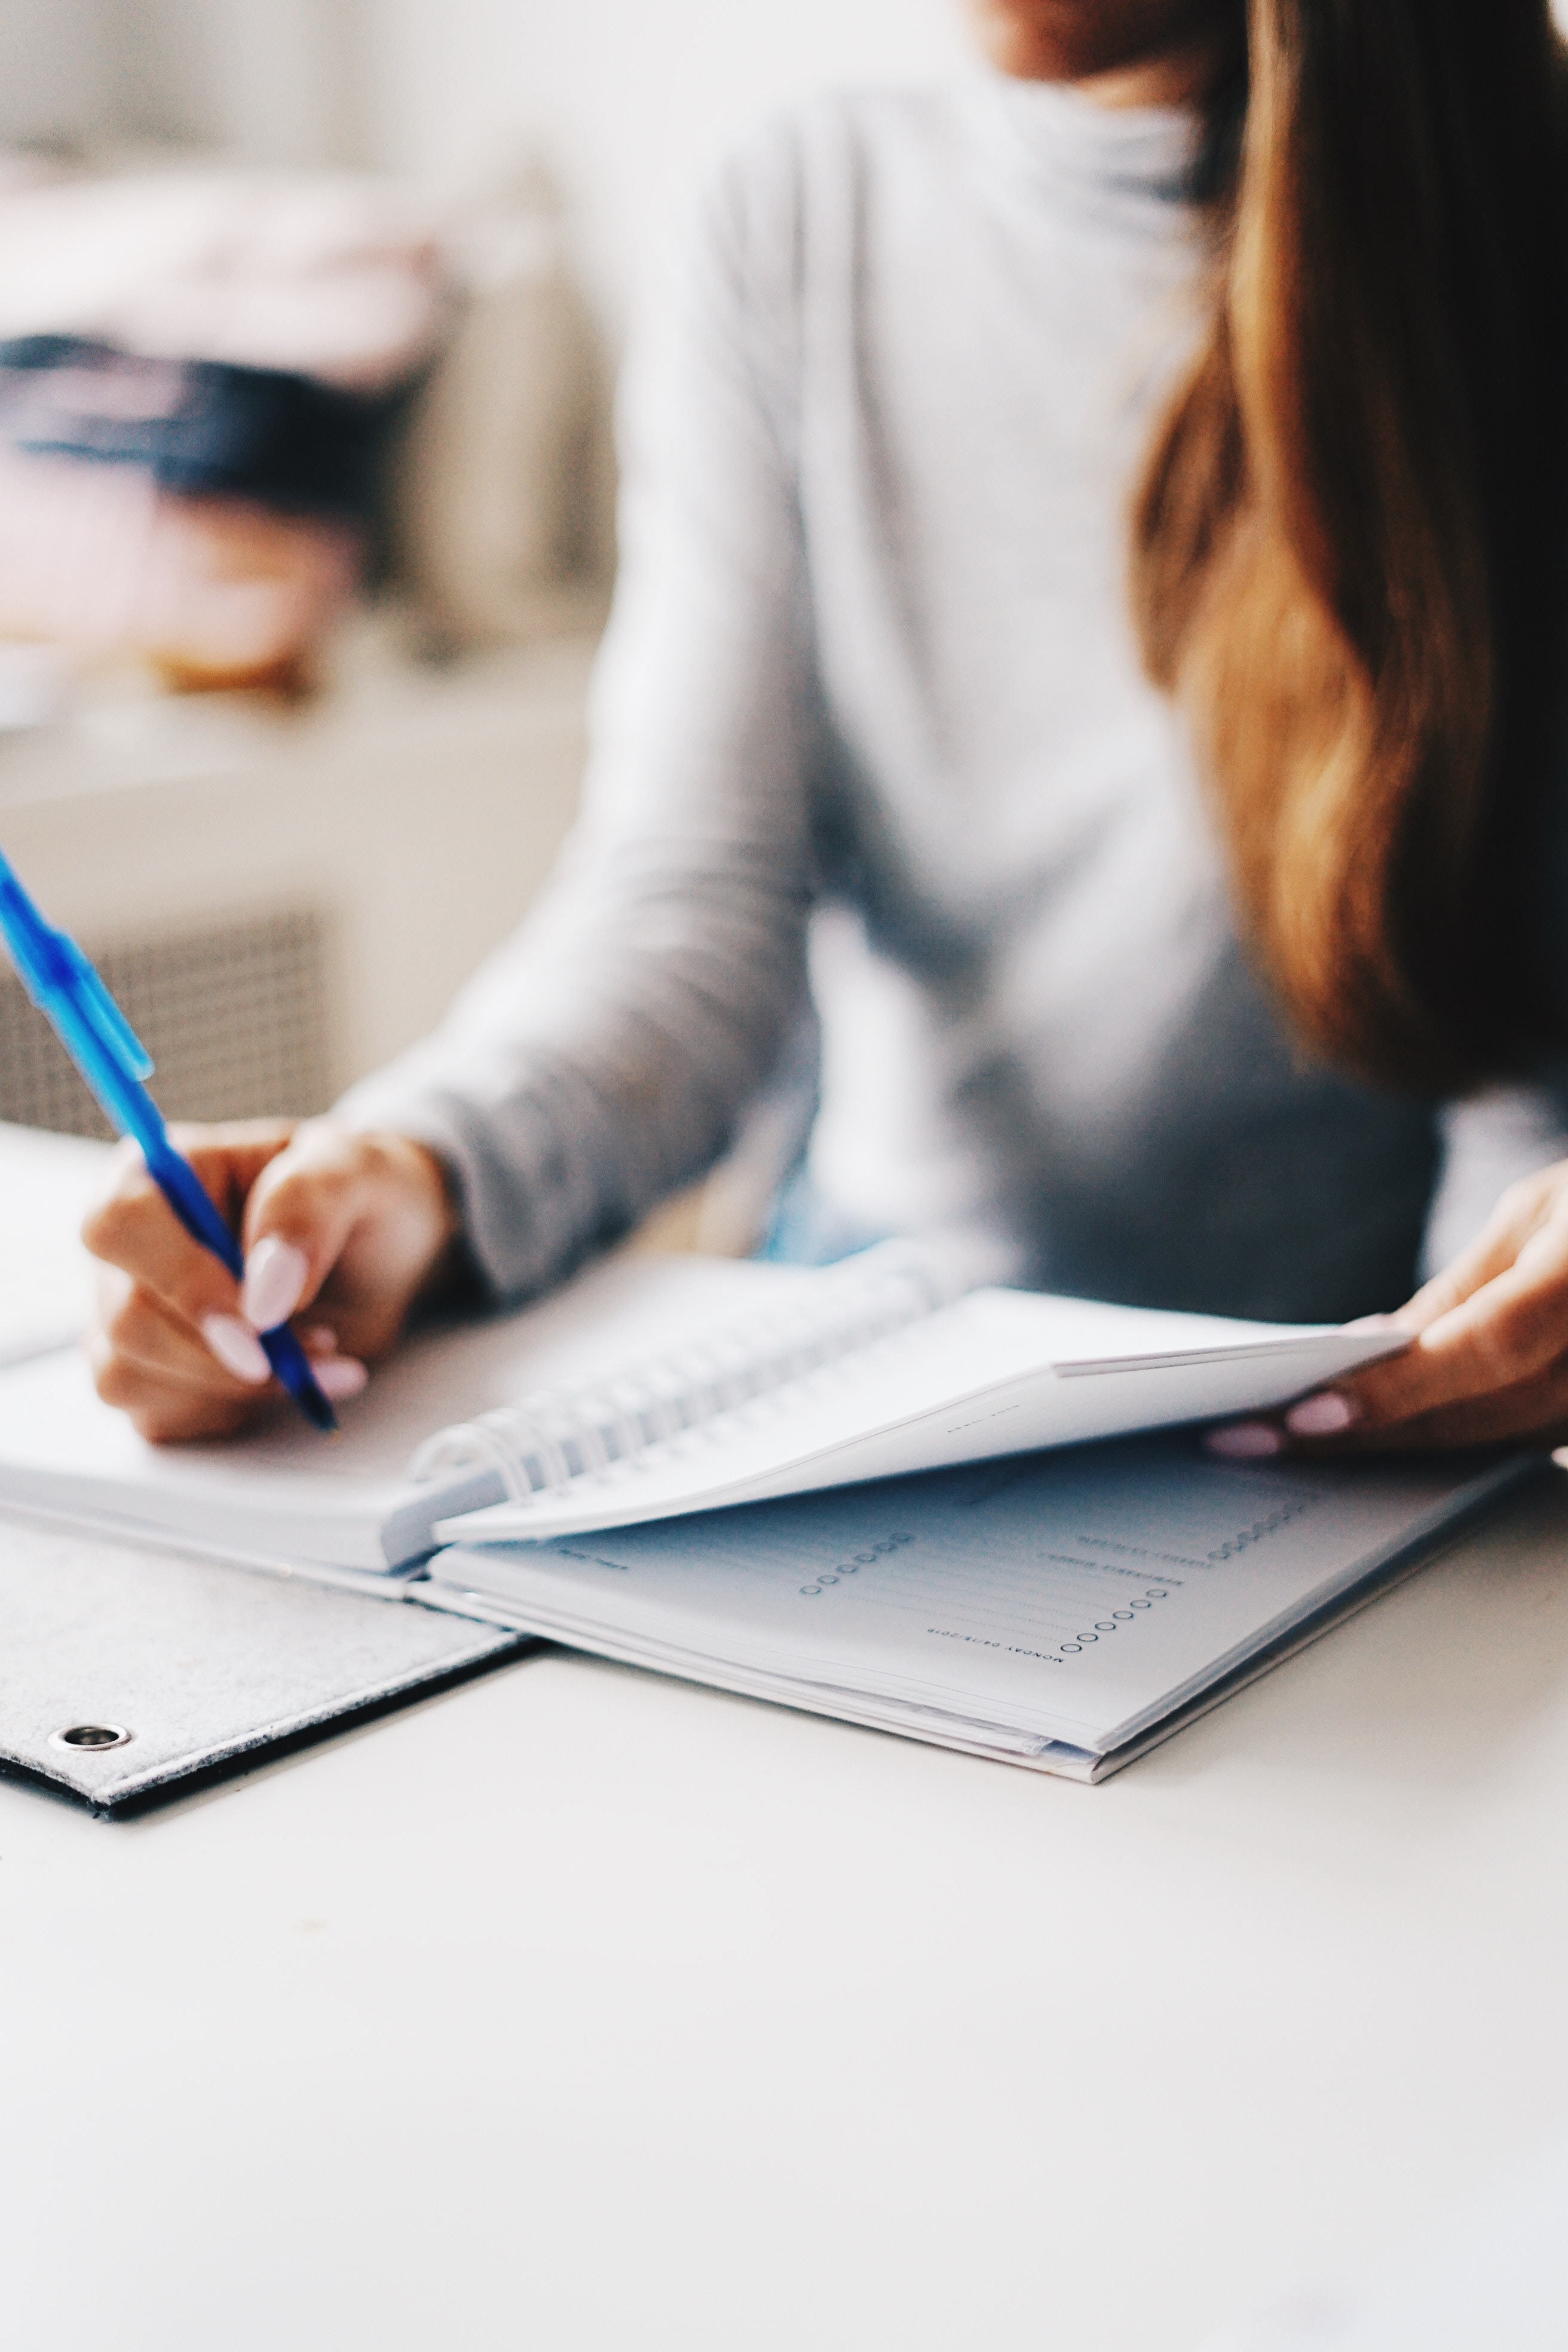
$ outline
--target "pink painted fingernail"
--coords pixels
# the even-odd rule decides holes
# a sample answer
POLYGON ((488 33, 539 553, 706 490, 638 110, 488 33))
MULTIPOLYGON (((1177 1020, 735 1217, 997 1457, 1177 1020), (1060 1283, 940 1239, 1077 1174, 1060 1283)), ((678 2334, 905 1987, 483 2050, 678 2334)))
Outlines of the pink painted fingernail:
POLYGON ((333 1357, 321 1360, 312 1360, 311 1371, 322 1391, 331 1401, 342 1401, 358 1394, 365 1386, 369 1377, 366 1366, 360 1360, 347 1357, 333 1357))
POLYGON ((302 1344, 324 1356, 337 1353, 338 1335, 331 1328, 324 1325, 309 1327, 301 1335, 302 1344))
POLYGON ((302 1251, 275 1234, 263 1237, 247 1255, 241 1297, 242 1311, 256 1331, 270 1330, 284 1321, 297 1306, 309 1274, 309 1261, 302 1251))
POLYGON ((1360 1407, 1354 1399, 1339 1392, 1326 1391, 1302 1400, 1289 1409, 1285 1416, 1286 1424, 1292 1433, 1310 1437, 1335 1434, 1352 1426, 1360 1417, 1360 1407))
POLYGON ((201 1329, 209 1349, 221 1365, 235 1377, 249 1384, 261 1385, 272 1376, 270 1364, 254 1331, 237 1318, 214 1312, 202 1319, 201 1329))
POLYGON ((1282 1451, 1283 1441, 1279 1432, 1268 1423, 1257 1421, 1244 1421, 1215 1428, 1205 1433, 1202 1441, 1206 1451, 1222 1458, 1239 1460, 1264 1459, 1282 1451))

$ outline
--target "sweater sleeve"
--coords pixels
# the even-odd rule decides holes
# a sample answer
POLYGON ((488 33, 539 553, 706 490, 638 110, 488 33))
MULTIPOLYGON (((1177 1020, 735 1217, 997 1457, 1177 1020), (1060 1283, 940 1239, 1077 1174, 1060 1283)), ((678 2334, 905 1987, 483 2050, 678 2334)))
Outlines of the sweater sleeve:
POLYGON ((484 966, 432 1037, 350 1091, 338 1114, 353 1126, 387 1128, 427 1142, 452 1170, 471 1251, 486 1284, 502 1297, 540 1290, 713 1162, 772 1066, 804 1001, 804 935, 812 891, 811 785, 819 709, 789 438, 791 240, 786 188, 735 165, 712 194, 660 359, 633 371, 622 408, 621 565, 610 625, 594 682, 584 813, 544 896, 521 930, 484 966))

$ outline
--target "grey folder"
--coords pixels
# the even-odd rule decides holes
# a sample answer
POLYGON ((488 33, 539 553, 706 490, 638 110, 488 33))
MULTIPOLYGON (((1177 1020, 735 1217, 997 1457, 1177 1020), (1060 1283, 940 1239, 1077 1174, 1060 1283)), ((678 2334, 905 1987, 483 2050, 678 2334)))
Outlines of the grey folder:
POLYGON ((516 1633, 420 1608, 213 1563, 163 1549, 140 1549, 10 1519, 0 1524, 0 1768, 48 1784, 104 1811, 124 1811, 330 1727, 475 1672, 534 1645, 516 1633))

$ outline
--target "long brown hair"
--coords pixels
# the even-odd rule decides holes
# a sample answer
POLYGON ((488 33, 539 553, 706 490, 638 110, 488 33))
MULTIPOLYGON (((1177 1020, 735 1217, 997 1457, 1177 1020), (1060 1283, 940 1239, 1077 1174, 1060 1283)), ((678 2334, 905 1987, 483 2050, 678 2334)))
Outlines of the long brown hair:
POLYGON ((1397 1086, 1449 1093, 1516 1066, 1551 1027, 1533 971, 1527 894, 1568 644, 1568 225, 1564 52, 1540 0, 1235 0, 1237 50, 1213 99, 1207 152, 1215 257, 1212 318, 1196 362, 1153 437, 1132 519, 1133 598, 1148 669, 1189 711, 1221 815, 1243 926, 1307 1044, 1345 1068, 1397 1086))

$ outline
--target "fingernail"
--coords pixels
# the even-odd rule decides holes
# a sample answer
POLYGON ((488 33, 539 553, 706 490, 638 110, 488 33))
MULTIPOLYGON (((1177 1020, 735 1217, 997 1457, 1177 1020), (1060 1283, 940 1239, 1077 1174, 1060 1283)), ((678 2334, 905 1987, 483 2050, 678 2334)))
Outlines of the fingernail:
POLYGON ((1388 1314, 1379 1312, 1355 1318, 1344 1325, 1343 1329, 1352 1332, 1368 1332, 1394 1328, 1394 1318, 1388 1314))
POLYGON ((232 1375, 247 1383, 261 1384, 271 1377, 270 1364, 254 1331, 237 1318, 216 1313, 205 1317, 200 1327, 212 1354, 232 1375))
POLYGON ((369 1376, 366 1366, 357 1360, 346 1357, 333 1357, 312 1361, 310 1369, 321 1389, 331 1401, 342 1401, 358 1394, 365 1386, 369 1376))
POLYGON ((1339 1392, 1326 1391, 1307 1398, 1289 1408, 1285 1415, 1286 1425, 1295 1434, 1311 1437, 1331 1435, 1347 1429, 1360 1418, 1360 1407, 1354 1399, 1339 1392))
POLYGON ((297 1306, 309 1273, 309 1262, 302 1251, 274 1234, 262 1238, 247 1255, 241 1297, 242 1311, 255 1330, 267 1332, 283 1322, 297 1306))
POLYGON ((1279 1432, 1268 1423, 1254 1421, 1244 1421, 1216 1428, 1205 1433, 1203 1441, 1205 1450, 1223 1458, 1241 1460, 1262 1459, 1282 1451, 1283 1441, 1279 1432))
POLYGON ((301 1335, 302 1342, 307 1348, 324 1355, 336 1354, 339 1339, 334 1329, 325 1325, 309 1327, 301 1335))

